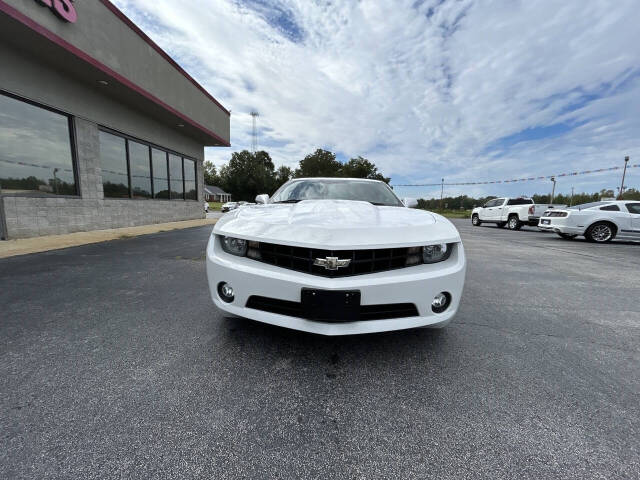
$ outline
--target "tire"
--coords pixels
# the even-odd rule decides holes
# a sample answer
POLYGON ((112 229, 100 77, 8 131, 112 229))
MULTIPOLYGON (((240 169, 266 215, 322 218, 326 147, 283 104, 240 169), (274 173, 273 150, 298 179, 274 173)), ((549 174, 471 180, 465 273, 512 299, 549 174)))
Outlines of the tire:
POLYGON ((566 240, 571 240, 577 237, 579 235, 575 234, 569 234, 557 232, 557 235, 566 240))
POLYGON ((511 215, 508 219, 507 225, 510 230, 519 230, 522 226, 522 224, 518 218, 517 215, 511 215))
POLYGON ((597 222, 589 227, 585 233, 585 238, 591 242, 600 243, 606 243, 611 241, 615 237, 616 233, 616 229, 611 223, 607 222, 597 222))
POLYGON ((472 217, 472 225, 475 226, 479 226, 483 223, 480 220, 478 215, 477 214, 473 214, 472 217))
POLYGON ((497 222, 496 225, 499 228, 504 228, 506 226, 507 222, 497 222))

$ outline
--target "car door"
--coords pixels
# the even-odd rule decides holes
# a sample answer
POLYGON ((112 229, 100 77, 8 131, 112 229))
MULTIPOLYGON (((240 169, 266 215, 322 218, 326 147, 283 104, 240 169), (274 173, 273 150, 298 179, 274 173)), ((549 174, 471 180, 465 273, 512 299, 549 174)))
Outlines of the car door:
POLYGON ((494 199, 486 203, 479 213, 479 216, 481 220, 490 220, 491 216, 492 209, 495 205, 496 203, 496 199, 494 199))
POLYGON ((507 215, 506 214, 505 210, 506 210, 508 202, 506 198, 498 199, 498 200, 497 204, 494 210, 494 214, 493 219, 497 221, 506 221, 506 218, 502 218, 507 215))
POLYGON ((625 204, 631 218, 631 230, 632 230, 631 234, 637 237, 640 237, 640 202, 630 202, 625 204))
POLYGON ((505 199, 503 198, 499 198, 494 200, 494 204, 490 210, 490 214, 489 219, 492 221, 498 221, 500 218, 503 206, 505 199))

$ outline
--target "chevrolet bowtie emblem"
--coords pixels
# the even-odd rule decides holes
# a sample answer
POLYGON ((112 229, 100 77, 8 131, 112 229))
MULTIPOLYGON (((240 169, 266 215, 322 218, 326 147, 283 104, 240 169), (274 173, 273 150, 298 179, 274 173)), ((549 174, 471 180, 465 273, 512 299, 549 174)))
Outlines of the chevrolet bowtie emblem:
POLYGON ((338 270, 339 268, 346 267, 350 265, 351 259, 340 259, 337 257, 327 257, 325 258, 316 258, 314 261, 314 265, 323 267, 328 270, 338 270))

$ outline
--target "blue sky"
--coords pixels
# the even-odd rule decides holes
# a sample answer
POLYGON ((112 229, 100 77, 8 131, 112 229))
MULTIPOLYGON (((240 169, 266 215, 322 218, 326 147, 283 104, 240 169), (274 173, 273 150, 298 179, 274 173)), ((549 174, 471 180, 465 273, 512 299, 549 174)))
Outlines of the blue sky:
MULTIPOLYGON (((331 149, 342 160, 361 155, 375 162, 397 184, 475 181, 529 177, 621 165, 625 155, 640 164, 640 17, 637 0, 526 1, 510 0, 364 0, 360 1, 312 0, 220 0, 205 3, 200 0, 116 0, 116 4, 231 111, 232 148, 206 150, 206 158, 222 166, 234 151, 251 147, 251 110, 259 111, 259 147, 268 150, 277 165, 295 166, 300 159, 317 148, 331 149)), ((539 181, 497 186, 447 187, 446 194, 499 195, 530 194, 549 190, 550 182, 539 181)), ((621 174, 614 172, 561 180, 556 188, 562 192, 618 187, 621 174)), ((397 188, 401 196, 439 196, 439 188, 397 188)), ((640 168, 628 171, 628 186, 640 187, 640 168)))

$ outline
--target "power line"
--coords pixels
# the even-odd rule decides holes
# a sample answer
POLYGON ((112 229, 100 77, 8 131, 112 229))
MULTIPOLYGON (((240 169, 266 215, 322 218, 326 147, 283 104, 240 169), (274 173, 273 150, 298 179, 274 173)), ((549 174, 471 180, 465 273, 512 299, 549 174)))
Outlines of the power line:
MULTIPOLYGON (((585 175, 609 171, 622 170, 624 166, 615 166, 613 167, 565 173, 554 175, 521 178, 500 180, 469 182, 464 182, 446 183, 442 182, 438 183, 412 184, 394 184, 393 187, 432 187, 444 185, 447 186, 461 186, 476 185, 499 184, 545 180, 549 180, 553 177, 559 178, 572 176, 585 175)), ((635 168, 640 168, 640 164, 636 164, 632 165, 626 165, 626 169, 635 168)))

